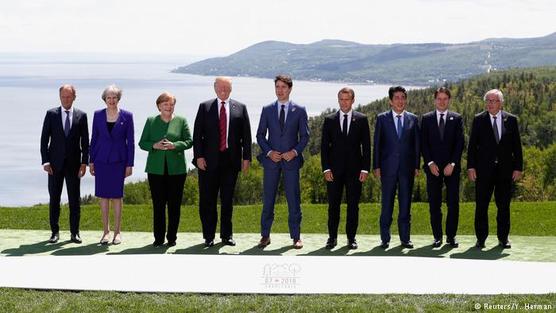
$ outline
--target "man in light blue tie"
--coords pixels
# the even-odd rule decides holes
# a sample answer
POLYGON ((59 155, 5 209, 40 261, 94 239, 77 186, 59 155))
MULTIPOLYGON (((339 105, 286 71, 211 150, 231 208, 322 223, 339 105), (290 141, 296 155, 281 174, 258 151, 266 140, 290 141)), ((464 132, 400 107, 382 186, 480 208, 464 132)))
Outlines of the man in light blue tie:
POLYGON ((291 77, 284 75, 277 75, 274 81, 277 100, 263 108, 256 137, 262 152, 257 158, 264 168, 263 189, 263 208, 261 216, 261 239, 258 246, 263 248, 270 244, 270 232, 274 217, 274 205, 279 182, 282 174, 284 178, 284 184, 289 214, 288 221, 290 236, 293 240, 293 247, 300 250, 303 246, 300 236, 300 226, 302 216, 300 202, 299 170, 303 164, 303 158, 302 153, 309 140, 308 118, 305 108, 289 100, 293 84, 291 77))
POLYGON ((405 110, 407 98, 407 92, 402 86, 389 88, 389 95, 391 110, 382 113, 377 116, 375 125, 373 155, 373 169, 375 176, 381 180, 382 197, 380 223, 381 245, 385 249, 389 247, 393 208, 396 191, 398 189, 399 213, 398 218, 398 229, 402 247, 407 248, 414 248, 410 238, 410 214, 411 200, 414 178, 419 172, 420 146, 418 121, 417 116, 405 110))

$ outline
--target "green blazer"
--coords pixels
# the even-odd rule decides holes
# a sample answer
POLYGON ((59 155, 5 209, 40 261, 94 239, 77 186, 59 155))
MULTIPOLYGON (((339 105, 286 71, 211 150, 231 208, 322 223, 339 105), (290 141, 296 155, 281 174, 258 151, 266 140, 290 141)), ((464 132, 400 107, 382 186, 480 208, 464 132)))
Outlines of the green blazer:
POLYGON ((164 175, 164 162, 166 159, 168 170, 168 175, 186 174, 187 170, 184 154, 184 150, 191 148, 193 143, 187 122, 185 118, 176 115, 169 123, 164 122, 159 115, 153 117, 149 117, 146 122, 139 143, 141 149, 149 152, 147 160, 145 172, 153 174, 164 175), (153 149, 153 145, 165 137, 175 145, 175 150, 161 150, 153 149))

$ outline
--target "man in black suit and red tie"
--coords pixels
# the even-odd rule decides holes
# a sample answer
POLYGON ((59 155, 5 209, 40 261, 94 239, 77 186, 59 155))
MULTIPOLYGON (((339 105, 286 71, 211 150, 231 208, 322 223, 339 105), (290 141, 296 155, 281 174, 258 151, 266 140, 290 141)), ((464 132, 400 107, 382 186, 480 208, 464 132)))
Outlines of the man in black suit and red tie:
POLYGON ((496 88, 485 93, 486 111, 476 115, 472 125, 468 149, 468 175, 470 180, 475 182, 476 194, 475 229, 477 239, 476 247, 480 249, 485 248, 485 242, 489 233, 488 226, 488 206, 493 193, 497 208, 497 237, 502 248, 511 248, 511 243, 508 237, 510 229, 510 204, 514 183, 522 177, 523 165, 522 148, 517 118, 513 115, 502 110, 504 99, 502 92, 496 88))
POLYGON ((80 179, 84 176, 89 158, 89 134, 86 114, 72 106, 76 96, 75 88, 70 85, 62 85, 59 90, 61 106, 48 110, 44 119, 41 137, 41 155, 43 168, 48 174, 48 187, 50 198, 49 206, 50 224, 52 233, 49 242, 56 243, 59 239, 59 226, 60 202, 63 185, 65 179, 67 189, 70 215, 70 223, 71 241, 75 243, 82 243, 79 233, 80 209, 80 179))
POLYGON ((217 198, 220 194, 221 207, 220 222, 220 237, 224 245, 235 246, 232 227, 233 195, 239 171, 247 172, 251 161, 251 135, 250 124, 246 106, 238 101, 229 98, 232 88, 232 82, 230 78, 224 77, 216 77, 214 84, 214 88, 217 98, 206 101, 200 104, 195 121, 193 139, 194 156, 193 163, 199 170, 199 195, 200 199, 199 208, 205 246, 209 247, 213 246, 217 222, 217 198))
POLYGON ((321 144, 321 161, 324 177, 327 183, 328 200, 329 204, 328 211, 328 225, 329 237, 326 243, 326 249, 333 249, 337 244, 337 235, 340 217, 340 207, 344 186, 346 190, 347 207, 346 232, 349 249, 357 249, 358 245, 355 237, 357 231, 359 215, 359 206, 362 184, 368 177, 370 169, 370 134, 368 120, 364 114, 357 112, 352 109, 355 94, 353 89, 345 87, 338 92, 338 100, 340 108, 338 112, 328 115, 325 119, 322 131, 321 144))
POLYGON ((430 221, 434 238, 433 247, 441 247, 443 235, 442 228, 442 193, 443 185, 446 185, 446 201, 447 205, 446 228, 447 243, 454 248, 459 246, 456 236, 459 216, 459 191, 461 167, 460 162, 464 146, 463 121, 460 114, 448 110, 451 97, 450 90, 445 87, 441 87, 434 92, 434 99, 436 110, 423 114, 421 125, 421 149, 424 161, 423 167, 427 177, 427 187, 430 215, 430 221))

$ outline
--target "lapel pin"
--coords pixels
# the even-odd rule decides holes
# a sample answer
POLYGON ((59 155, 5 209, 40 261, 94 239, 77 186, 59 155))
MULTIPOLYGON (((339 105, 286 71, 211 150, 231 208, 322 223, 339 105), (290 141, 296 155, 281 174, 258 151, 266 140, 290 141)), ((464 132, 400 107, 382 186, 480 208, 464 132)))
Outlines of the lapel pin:
POLYGON ((455 117, 450 117, 451 118, 448 120, 453 120, 454 118, 455 117))

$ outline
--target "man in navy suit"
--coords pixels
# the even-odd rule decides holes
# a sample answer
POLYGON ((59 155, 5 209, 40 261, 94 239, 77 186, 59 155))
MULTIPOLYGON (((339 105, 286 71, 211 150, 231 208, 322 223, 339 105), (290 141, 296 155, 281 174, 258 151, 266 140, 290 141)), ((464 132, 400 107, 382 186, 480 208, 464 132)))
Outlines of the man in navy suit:
POLYGON ((337 245, 337 235, 340 217, 340 207, 344 186, 346 190, 347 207, 346 220, 346 232, 349 249, 357 249, 358 245, 355 238, 358 226, 359 212, 359 203, 362 187, 362 183, 366 181, 370 168, 370 134, 368 120, 365 115, 352 109, 355 94, 353 89, 345 87, 338 92, 338 99, 340 110, 327 116, 323 125, 321 141, 321 160, 322 168, 327 185, 328 200, 329 204, 328 211, 328 225, 329 237, 324 248, 331 249, 337 245))
POLYGON ((433 247, 441 247, 443 234, 442 229, 442 187, 446 184, 446 198, 447 206, 446 229, 447 243, 452 247, 459 247, 456 237, 459 215, 459 188, 461 168, 460 162, 464 145, 463 122, 461 115, 448 110, 451 95, 450 90, 445 87, 441 87, 434 92, 434 98, 436 110, 423 115, 421 123, 421 148, 424 161, 423 168, 426 174, 431 227, 434 235, 433 247))
POLYGON ((43 168, 48 174, 48 188, 50 197, 49 208, 51 229, 52 233, 49 242, 54 243, 59 240, 59 229, 60 201, 64 180, 67 188, 70 214, 70 221, 71 241, 75 243, 82 243, 79 233, 80 207, 80 179, 85 174, 89 159, 89 139, 87 117, 85 113, 72 107, 76 95, 75 88, 70 85, 62 85, 59 90, 59 94, 61 102, 61 107, 54 108, 47 111, 43 125, 41 137, 41 153, 43 168))
POLYGON ((309 133, 306 109, 289 100, 293 84, 291 77, 284 75, 277 75, 274 81, 277 100, 263 108, 257 131, 257 141, 262 151, 257 157, 264 169, 263 190, 263 208, 261 216, 261 239, 258 246, 263 248, 270 244, 270 232, 274 217, 274 205, 281 173, 284 177, 284 185, 288 206, 289 217, 288 224, 294 248, 299 249, 303 247, 300 235, 300 227, 302 216, 300 205, 299 171, 303 164, 303 158, 302 153, 309 140, 309 133))
POLYGON ((508 238, 510 229, 510 205, 514 183, 522 177, 523 161, 520 133, 516 116, 502 110, 504 99, 502 92, 497 89, 492 89, 485 94, 486 111, 477 114, 473 120, 469 142, 467 167, 469 179, 475 183, 476 194, 475 230, 477 239, 476 247, 480 249, 485 248, 485 241, 489 234, 488 217, 488 208, 493 192, 497 209, 497 236, 501 247, 506 249, 512 247, 508 238))
POLYGON ((389 88, 389 95, 391 110, 379 114, 376 119, 374 138, 373 170, 376 177, 381 179, 382 198, 380 222, 381 247, 385 249, 389 247, 390 237, 390 228, 392 221, 393 208, 396 191, 398 189, 399 212, 398 217, 398 229, 402 247, 407 248, 414 248, 410 238, 410 214, 411 200, 414 178, 419 172, 420 146, 418 120, 417 116, 405 110, 407 98, 407 92, 402 86, 389 88))
POLYGON ((213 247, 217 221, 217 199, 219 194, 221 202, 220 237, 224 245, 235 246, 232 227, 233 195, 239 171, 247 172, 251 161, 251 146, 252 142, 250 124, 246 106, 239 102, 230 98, 230 94, 232 90, 232 80, 227 77, 216 77, 214 84, 214 88, 217 98, 206 101, 200 104, 195 121, 193 137, 193 146, 194 154, 193 163, 199 170, 199 211, 202 224, 203 235, 206 247, 213 247))

